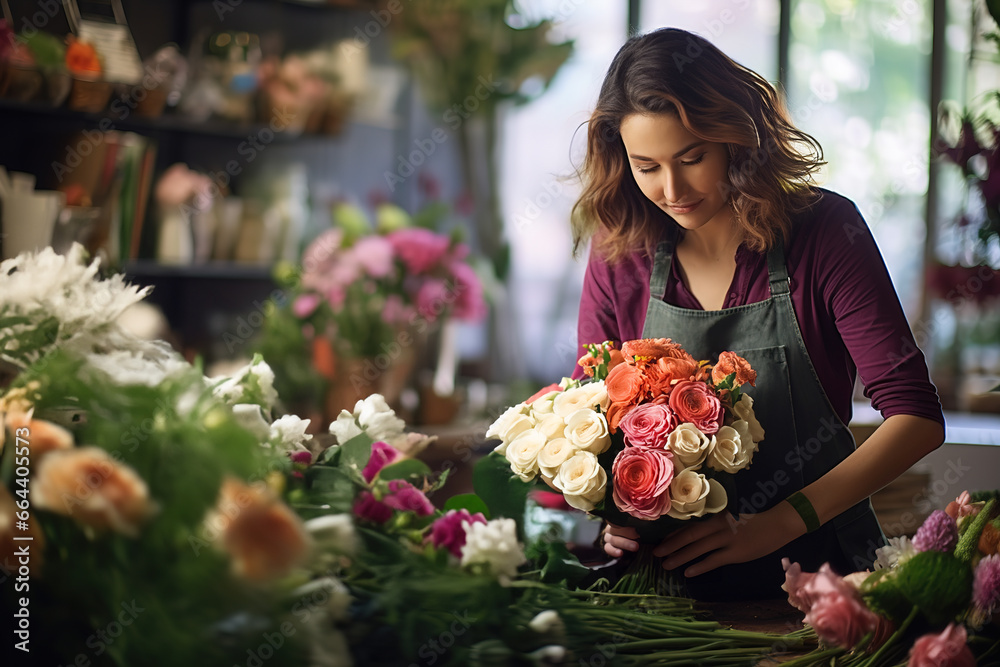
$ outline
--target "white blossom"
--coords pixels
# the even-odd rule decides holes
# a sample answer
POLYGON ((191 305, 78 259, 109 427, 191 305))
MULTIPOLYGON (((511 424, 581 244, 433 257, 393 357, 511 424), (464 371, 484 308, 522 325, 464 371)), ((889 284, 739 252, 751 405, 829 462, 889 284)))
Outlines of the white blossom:
POLYGON ((314 437, 306 432, 311 420, 304 420, 295 415, 284 415, 270 425, 269 441, 273 447, 285 452, 308 451, 305 443, 314 437))
POLYGON ((483 523, 470 523, 464 524, 466 531, 466 542, 462 549, 461 565, 464 567, 479 564, 488 565, 492 571, 503 583, 516 577, 518 567, 527 561, 522 546, 517 540, 516 525, 514 519, 502 518, 483 523))
POLYGON ((157 387, 167 379, 181 375, 191 370, 192 366, 185 360, 175 353, 164 351, 151 342, 145 350, 116 350, 108 352, 87 354, 85 358, 89 366, 97 369, 105 374, 116 384, 122 386, 140 386, 157 387))
POLYGON ((273 372, 266 362, 259 355, 255 355, 254 359, 248 364, 238 370, 229 378, 214 378, 207 380, 212 386, 213 393, 221 400, 230 405, 235 405, 241 403, 254 403, 260 405, 265 413, 269 414, 277 400, 277 393, 273 386, 274 378, 273 372))
POLYGON ((305 529, 312 537, 320 549, 328 550, 347 555, 352 555, 356 553, 359 547, 359 542, 353 520, 350 514, 343 513, 320 516, 306 521, 304 525, 305 529))
POLYGON ((263 444, 269 440, 271 433, 270 427, 262 414, 260 406, 254 403, 243 403, 232 406, 233 415, 238 424, 257 437, 259 441, 263 444))
POLYGON ((365 433, 375 440, 387 441, 395 438, 403 432, 405 425, 404 421, 396 416, 394 411, 390 408, 382 394, 372 394, 355 405, 354 414, 365 433))
POLYGON ((336 419, 329 425, 329 431, 335 438, 338 444, 343 444, 355 437, 364 431, 359 427, 353 414, 343 409, 336 419))
POLYGON ((884 569, 893 569, 913 556, 916 552, 909 537, 904 536, 888 538, 888 545, 875 550, 876 560, 873 567, 877 570, 884 569))

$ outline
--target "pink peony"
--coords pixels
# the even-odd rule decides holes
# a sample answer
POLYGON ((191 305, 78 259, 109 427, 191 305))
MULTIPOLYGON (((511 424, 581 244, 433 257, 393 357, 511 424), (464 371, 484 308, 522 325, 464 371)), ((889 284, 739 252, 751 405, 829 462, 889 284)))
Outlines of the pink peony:
POLYGON ((671 507, 669 488, 674 475, 673 454, 667 450, 636 447, 627 447, 616 456, 612 466, 613 484, 614 484, 613 497, 618 508, 636 518, 654 520, 667 513, 671 507))
POLYGON ((367 275, 376 278, 382 278, 387 276, 392 272, 394 265, 394 250, 392 244, 382 236, 373 235, 360 238, 351 249, 358 263, 367 275))
POLYGON ((424 228, 415 227, 401 229, 390 233, 387 237, 397 255, 401 258, 410 274, 420 274, 428 272, 441 262, 447 254, 450 244, 449 238, 424 228))
POLYGON ((400 452, 385 442, 377 441, 372 444, 371 455, 368 462, 362 472, 365 481, 370 483, 382 468, 398 460, 401 456, 400 452))
POLYGON ((392 480, 388 483, 389 493, 382 499, 387 506, 402 511, 412 511, 419 516, 428 516, 435 511, 434 507, 422 492, 405 480, 392 480))
POLYGON ((619 423, 619 427, 625 436, 626 445, 641 447, 663 448, 668 436, 677 426, 677 418, 671 409, 665 405, 652 403, 638 405, 626 415, 619 423))
POLYGON ((428 539, 436 548, 445 547, 457 558, 461 558, 463 547, 466 541, 466 525, 476 523, 487 523, 486 519, 482 513, 471 514, 465 509, 449 511, 435 521, 432 525, 428 539))
POLYGON ((916 640, 909 654, 908 667, 975 667, 976 663, 974 656, 966 644, 967 638, 966 629, 962 626, 951 623, 939 634, 927 634, 916 640))
POLYGON ((851 587, 845 586, 818 596, 813 602, 811 608, 804 618, 804 622, 812 626, 820 639, 827 643, 845 648, 853 648, 867 634, 875 631, 879 626, 879 616, 868 609, 859 596, 851 587))
POLYGON ((937 551, 945 553, 952 553, 958 541, 958 530, 956 521, 943 510, 934 510, 917 531, 912 541, 915 550, 919 552, 930 551, 937 551))
POLYGON ((386 504, 376 499, 372 493, 368 491, 362 491, 358 496, 353 506, 353 513, 359 518, 375 523, 382 524, 388 521, 392 516, 392 508, 386 504))
POLYGON ((1000 606, 1000 555, 995 554, 984 557, 980 560, 975 570, 973 589, 973 602, 975 607, 986 614, 990 614, 1000 606))
POLYGON ((669 405, 681 423, 692 423, 705 434, 710 436, 716 434, 720 428, 723 416, 723 407, 713 388, 704 382, 683 380, 676 383, 669 396, 669 405))

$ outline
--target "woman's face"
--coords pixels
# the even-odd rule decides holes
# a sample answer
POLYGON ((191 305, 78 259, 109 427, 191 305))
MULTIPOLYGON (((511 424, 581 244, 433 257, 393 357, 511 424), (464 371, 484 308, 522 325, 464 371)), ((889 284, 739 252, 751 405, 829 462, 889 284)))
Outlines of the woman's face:
POLYGON ((705 141, 693 136, 682 124, 677 115, 667 114, 635 114, 627 116, 621 123, 620 130, 635 181, 644 195, 686 230, 697 230, 712 221, 728 222, 732 212, 727 204, 728 180, 728 152, 725 144, 705 141))

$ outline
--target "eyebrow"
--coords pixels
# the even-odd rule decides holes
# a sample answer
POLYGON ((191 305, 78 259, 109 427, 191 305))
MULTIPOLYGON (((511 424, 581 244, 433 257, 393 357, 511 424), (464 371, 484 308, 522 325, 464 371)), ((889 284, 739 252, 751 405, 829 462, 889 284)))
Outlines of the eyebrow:
MULTIPOLYGON (((683 148, 672 156, 673 160, 683 155, 693 149, 708 142, 701 140, 692 143, 683 148)), ((629 154, 629 157, 636 160, 653 162, 654 160, 651 158, 639 155, 629 154)))

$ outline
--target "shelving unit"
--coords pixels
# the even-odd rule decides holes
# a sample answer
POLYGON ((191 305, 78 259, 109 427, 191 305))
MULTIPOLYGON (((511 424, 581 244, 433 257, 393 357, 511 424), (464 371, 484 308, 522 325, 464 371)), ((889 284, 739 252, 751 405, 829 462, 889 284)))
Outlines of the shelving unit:
MULTIPOLYGON (((391 166, 399 147, 406 145, 405 128, 385 127, 360 119, 349 121, 341 134, 334 136, 290 131, 273 133, 264 155, 247 158, 237 152, 241 144, 268 127, 266 123, 239 123, 220 119, 194 120, 170 109, 158 117, 143 117, 133 112, 124 117, 112 111, 89 113, 42 103, 0 99, 0 163, 10 170, 35 174, 38 189, 58 189, 60 176, 53 165, 64 158, 79 132, 111 130, 135 133, 156 142, 155 179, 170 165, 181 161, 204 173, 220 173, 233 158, 256 169, 266 165, 279 169, 296 162, 305 165, 310 187, 328 196, 330 192, 354 195, 363 200, 391 166)), ((143 60, 165 44, 174 42, 188 55, 191 44, 220 29, 259 33, 272 53, 298 52, 353 35, 356 28, 373 20, 374 3, 362 0, 341 0, 327 3, 296 0, 174 0, 152 3, 141 0, 123 0, 124 11, 143 60)), ((207 361, 238 352, 220 347, 221 335, 276 290, 269 266, 223 262, 183 266, 160 266, 152 259, 157 215, 150 200, 143 223, 139 259, 120 268, 132 282, 154 287, 150 301, 162 308, 187 355, 202 354, 207 361)), ((376 65, 390 62, 386 35, 380 34, 369 41, 369 54, 376 65)), ((241 176, 232 177, 232 191, 241 195, 241 176)), ((55 20, 46 28, 59 32, 55 20)))

